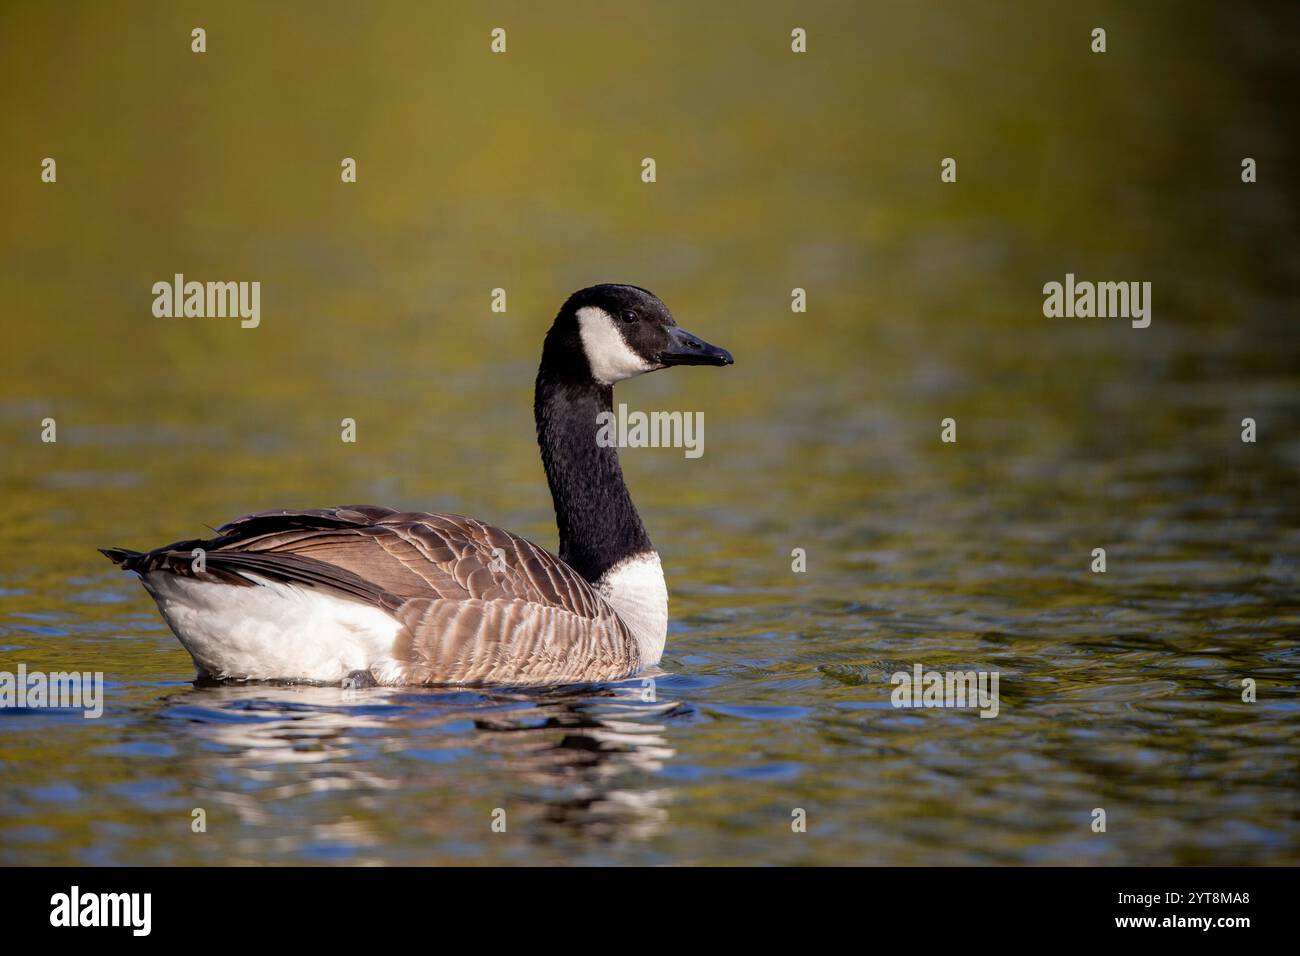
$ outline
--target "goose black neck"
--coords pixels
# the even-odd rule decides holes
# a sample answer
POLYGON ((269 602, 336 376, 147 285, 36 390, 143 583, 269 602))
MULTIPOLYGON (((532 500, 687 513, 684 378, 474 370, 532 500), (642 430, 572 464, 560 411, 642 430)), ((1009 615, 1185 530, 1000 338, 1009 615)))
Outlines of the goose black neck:
POLYGON ((573 375, 564 368, 549 368, 545 352, 535 388, 535 415, 542 460, 553 500, 559 535, 559 557, 591 583, 620 561, 653 547, 626 486, 615 447, 598 445, 599 414, 612 411, 612 387, 594 382, 583 368, 573 375))

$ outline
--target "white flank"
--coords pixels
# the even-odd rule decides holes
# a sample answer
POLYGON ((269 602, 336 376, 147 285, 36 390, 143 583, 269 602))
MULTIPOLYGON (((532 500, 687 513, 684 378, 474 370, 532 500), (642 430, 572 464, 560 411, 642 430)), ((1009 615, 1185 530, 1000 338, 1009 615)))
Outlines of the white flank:
POLYGON ((650 551, 626 558, 606 571, 596 584, 597 591, 615 610, 631 631, 639 646, 643 668, 659 664, 665 644, 668 616, 668 595, 659 556, 656 552, 650 551))
POLYGON ((593 306, 586 306, 577 311, 581 341, 594 379, 601 384, 608 385, 649 371, 657 367, 633 351, 627 344, 612 317, 603 309, 593 306))
POLYGON ((250 587, 192 579, 157 571, 144 575, 143 582, 170 627, 202 672, 216 678, 301 680, 336 683, 353 671, 368 669, 373 663, 390 657, 400 624, 384 610, 320 590, 254 577, 258 584, 250 587))

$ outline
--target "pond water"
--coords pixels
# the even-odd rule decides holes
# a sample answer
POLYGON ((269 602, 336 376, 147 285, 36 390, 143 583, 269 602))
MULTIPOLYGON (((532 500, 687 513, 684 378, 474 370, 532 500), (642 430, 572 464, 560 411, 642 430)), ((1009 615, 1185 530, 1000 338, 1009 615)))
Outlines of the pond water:
POLYGON ((1025 4, 813 10, 805 61, 790 54, 784 7, 746 4, 744 17, 661 3, 615 16, 578 4, 547 12, 509 6, 510 53, 489 60, 486 22, 394 5, 377 12, 314 5, 301 20, 237 5, 210 20, 207 60, 188 52, 188 20, 132 27, 111 11, 85 10, 78 30, 40 9, 3 13, 4 119, 24 145, 0 159, 12 195, 4 224, 6 344, 1 379, 0 671, 103 671, 105 713, 0 708, 0 864, 739 863, 810 864, 1294 864, 1299 862, 1300 368, 1296 361, 1296 158, 1277 90, 1292 86, 1295 11, 1207 11, 1174 32, 1152 11, 1105 9, 1113 49, 1102 58, 1086 48, 1093 12, 1025 4), (661 294, 684 327, 734 352, 735 367, 662 371, 618 388, 629 407, 704 412, 705 450, 627 449, 623 469, 668 575, 672 611, 666 656, 653 680, 543 690, 202 685, 143 590, 94 548, 158 546, 255 509, 361 503, 472 514, 555 549, 554 523, 532 432, 532 379, 542 336, 564 294, 600 280, 637 282, 661 294), (179 272, 198 279, 262 281, 262 322, 153 318, 151 285, 179 272), (1066 277, 1152 283, 1152 322, 1044 317, 1042 287, 1066 277), (999 673, 1000 710, 894 708, 890 676, 914 667, 999 673), (38 158, 59 156, 58 184, 39 183, 38 158), (339 157, 354 155, 359 182, 339 184, 339 157), (1240 182, 1241 156, 1259 159, 1260 182, 1240 182), (940 184, 939 159, 958 157, 958 182, 940 184), (639 181, 645 155, 658 158, 658 182, 639 181), (793 287, 808 289, 808 312, 790 312, 793 287), (357 421, 357 443, 340 442, 341 419, 357 421), (510 294, 504 315, 489 308, 496 287, 510 294))

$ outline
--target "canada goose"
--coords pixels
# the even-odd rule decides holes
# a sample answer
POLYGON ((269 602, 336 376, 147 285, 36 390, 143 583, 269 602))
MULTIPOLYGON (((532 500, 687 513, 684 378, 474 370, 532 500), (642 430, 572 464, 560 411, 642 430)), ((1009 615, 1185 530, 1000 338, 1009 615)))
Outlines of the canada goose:
POLYGON ((361 506, 254 513, 226 523, 212 538, 182 541, 144 553, 116 548, 100 550, 118 566, 137 573, 173 632, 192 657, 201 678, 400 684, 440 683, 543 684, 618 679, 659 663, 667 630, 667 592, 659 559, 626 487, 615 448, 597 441, 599 414, 611 412, 614 382, 673 365, 729 365, 732 355, 680 329, 662 300, 639 286, 604 284, 577 291, 564 303, 546 336, 536 381, 534 409, 538 442, 555 509, 560 545, 558 558, 521 537, 471 518, 361 506))

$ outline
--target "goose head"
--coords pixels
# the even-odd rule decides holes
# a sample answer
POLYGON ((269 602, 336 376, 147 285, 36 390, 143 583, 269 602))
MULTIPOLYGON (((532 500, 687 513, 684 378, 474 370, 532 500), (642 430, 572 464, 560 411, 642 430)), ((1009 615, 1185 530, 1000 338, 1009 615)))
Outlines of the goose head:
POLYGON ((548 335, 543 353, 543 363, 556 371, 568 371, 567 377, 584 377, 604 387, 637 375, 677 365, 731 365, 734 360, 727 350, 710 344, 678 326, 666 304, 651 292, 633 285, 603 284, 581 290, 568 297, 548 335))

